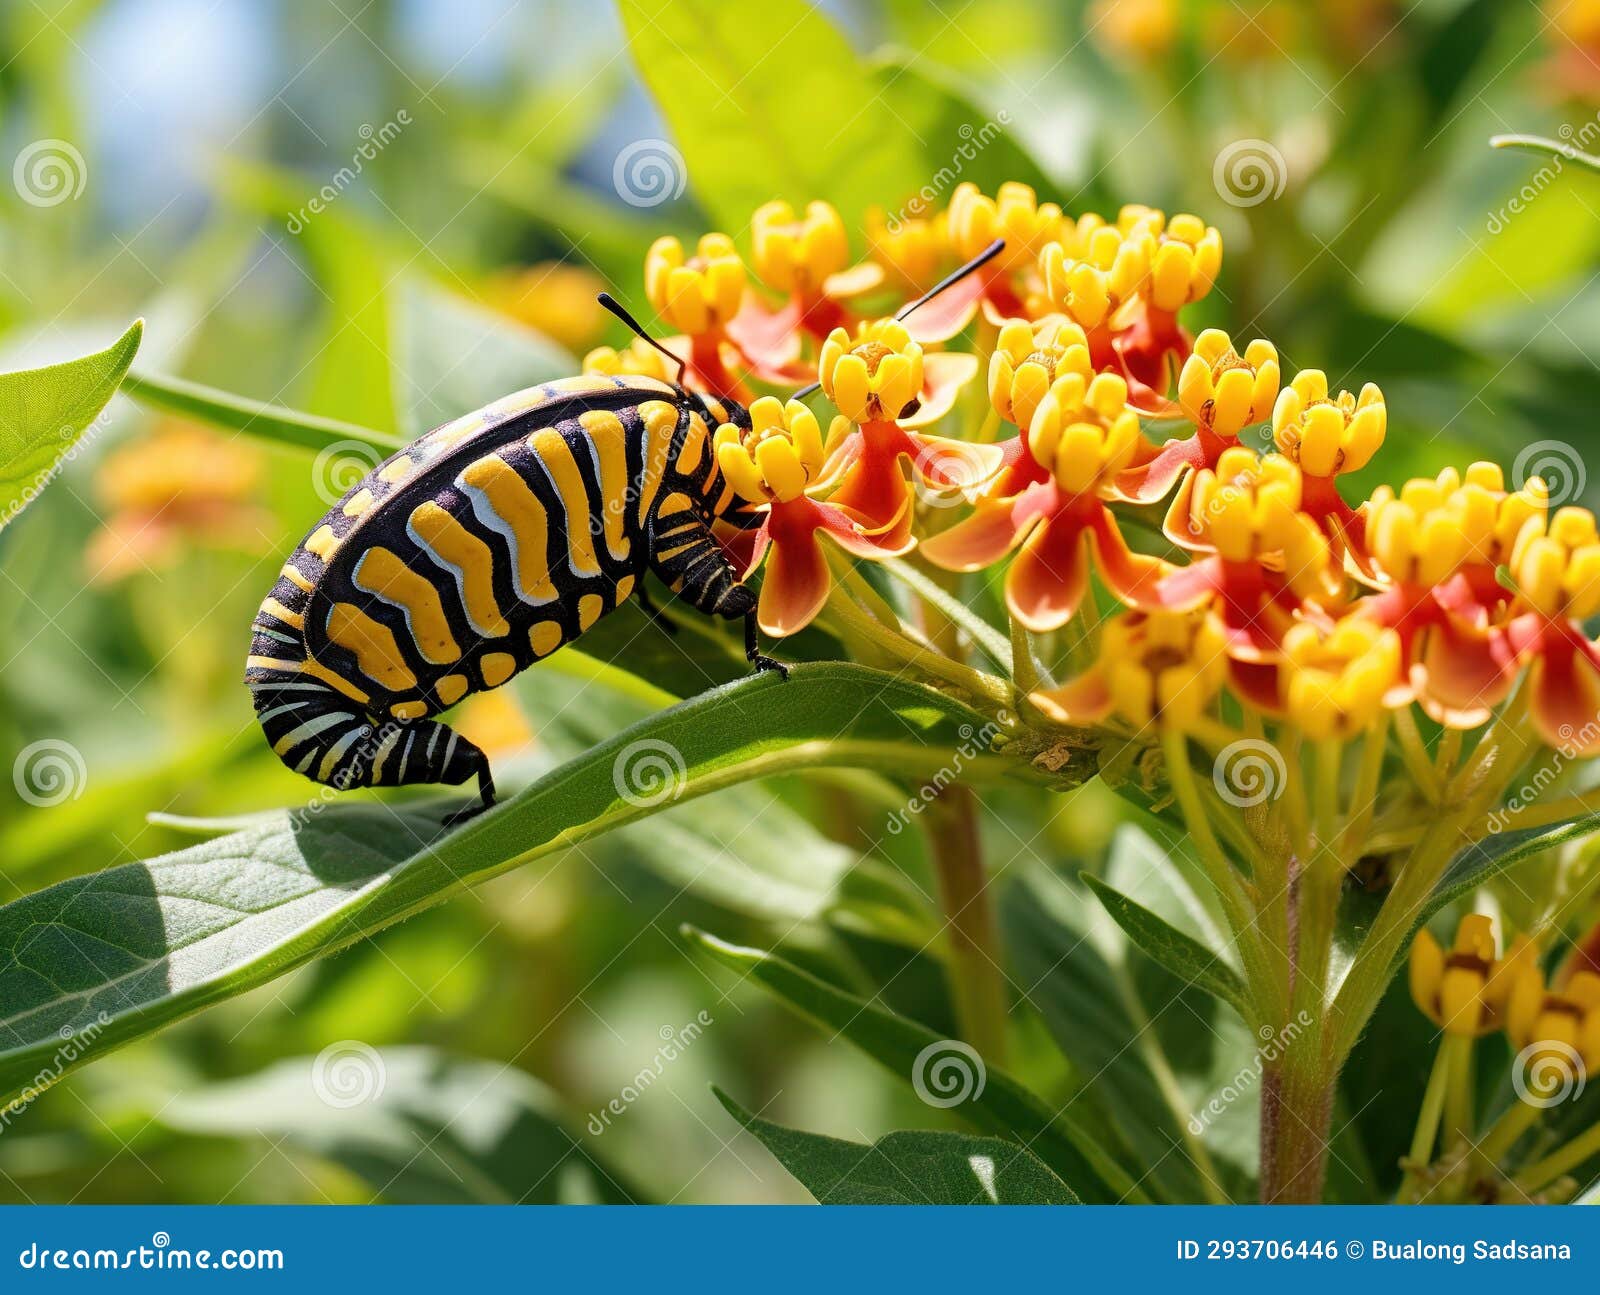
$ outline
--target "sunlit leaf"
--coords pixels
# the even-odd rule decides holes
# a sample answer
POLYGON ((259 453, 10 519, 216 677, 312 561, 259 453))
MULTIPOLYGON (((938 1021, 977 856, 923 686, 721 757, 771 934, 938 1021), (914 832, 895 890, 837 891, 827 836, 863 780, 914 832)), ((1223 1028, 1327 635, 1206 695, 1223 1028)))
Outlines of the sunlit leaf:
POLYGON ((0 529, 9 523, 50 481, 60 460, 71 451, 116 392, 140 344, 144 321, 137 321, 114 343, 102 352, 41 368, 0 374, 0 529))

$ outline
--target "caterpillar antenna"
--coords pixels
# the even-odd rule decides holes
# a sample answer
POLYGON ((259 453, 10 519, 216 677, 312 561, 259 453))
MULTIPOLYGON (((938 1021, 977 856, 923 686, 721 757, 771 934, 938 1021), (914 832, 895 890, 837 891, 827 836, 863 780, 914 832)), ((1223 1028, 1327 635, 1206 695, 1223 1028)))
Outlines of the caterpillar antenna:
MULTIPOLYGON (((916 300, 902 309, 894 318, 902 321, 911 313, 990 261, 1005 248, 1004 239, 997 239, 976 256, 952 272, 916 300)), ((820 382, 814 382, 794 393, 791 399, 804 399, 820 388, 820 382)))
POLYGON ((632 315, 629 311, 607 292, 600 292, 597 298, 598 303, 622 322, 639 338, 664 355, 677 366, 677 384, 682 387, 688 362, 686 358, 679 357, 650 335, 632 315))

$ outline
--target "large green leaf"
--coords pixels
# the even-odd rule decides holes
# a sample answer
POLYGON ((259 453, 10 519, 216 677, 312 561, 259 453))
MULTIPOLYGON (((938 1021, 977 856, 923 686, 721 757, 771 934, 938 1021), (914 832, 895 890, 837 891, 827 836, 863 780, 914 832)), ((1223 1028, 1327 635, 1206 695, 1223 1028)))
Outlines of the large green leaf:
POLYGON ((257 1138, 336 1163, 364 1180, 379 1199, 393 1203, 480 1204, 638 1203, 640 1196, 615 1168, 604 1165, 572 1132, 557 1097, 524 1072, 500 1062, 452 1056, 427 1047, 374 1048, 349 1040, 333 1044, 317 1055, 285 1059, 256 1074, 175 1093, 156 1118, 170 1128, 195 1135, 257 1138))
POLYGON ((971 1053, 923 1026, 834 987, 765 951, 735 945, 686 927, 686 934, 708 957, 757 982, 802 1016, 845 1038, 903 1082, 911 1084, 927 1101, 930 1093, 938 1105, 955 1109, 976 1128, 1022 1143, 1069 1183, 1074 1191, 1093 1203, 1146 1200, 1129 1174, 1098 1145, 1093 1134, 1066 1115, 1052 1115, 1041 1099, 1005 1072, 986 1066, 971 1053))
POLYGON ((745 230, 755 208, 781 197, 799 206, 812 199, 830 200, 840 211, 848 228, 859 229, 869 205, 893 205, 914 193, 928 178, 928 168, 915 139, 879 98, 873 75, 819 8, 800 0, 764 0, 757 16, 744 7, 702 0, 621 0, 620 8, 635 63, 671 127, 687 165, 687 183, 717 225, 735 234, 745 230))
POLYGON ((1002 1139, 947 1132, 901 1131, 888 1134, 870 1146, 784 1127, 750 1114, 719 1089, 714 1092, 725 1108, 751 1132, 820 1203, 846 1205, 970 1205, 1003 1204, 1067 1205, 1080 1203, 1077 1197, 1061 1179, 1027 1149, 1002 1139))
POLYGON ((938 693, 866 667, 838 664, 796 668, 786 682, 768 674, 719 688, 652 716, 539 779, 491 812, 446 835, 419 810, 368 804, 282 811, 255 827, 165 856, 74 879, 0 907, 0 1099, 50 1083, 77 1063, 351 943, 491 876, 694 797, 766 775, 822 766, 884 767, 927 774, 941 767, 981 717, 938 693), (71 1056, 64 1055, 62 1030, 72 1031, 71 1056))
POLYGON ((116 342, 102 352, 42 368, 0 374, 0 529, 7 525, 49 482, 59 461, 71 450, 115 394, 141 342, 144 322, 136 320, 116 342))

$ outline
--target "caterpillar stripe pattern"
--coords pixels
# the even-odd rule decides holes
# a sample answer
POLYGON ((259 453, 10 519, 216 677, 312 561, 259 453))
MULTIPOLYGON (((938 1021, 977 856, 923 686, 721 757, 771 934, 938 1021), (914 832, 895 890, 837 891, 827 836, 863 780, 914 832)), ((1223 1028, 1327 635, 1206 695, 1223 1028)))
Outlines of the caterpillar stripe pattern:
POLYGON ((746 528, 760 519, 739 502, 716 468, 710 430, 722 420, 749 426, 745 409, 645 377, 586 377, 542 384, 432 430, 372 470, 336 503, 290 556, 255 619, 245 678, 266 736, 286 766, 337 788, 424 783, 458 784, 477 776, 484 807, 493 801, 493 780, 483 752, 432 717, 477 691, 494 688, 572 640, 636 592, 648 570, 702 613, 746 621, 746 648, 758 668, 775 666, 755 650, 754 599, 712 535, 714 520, 746 528))

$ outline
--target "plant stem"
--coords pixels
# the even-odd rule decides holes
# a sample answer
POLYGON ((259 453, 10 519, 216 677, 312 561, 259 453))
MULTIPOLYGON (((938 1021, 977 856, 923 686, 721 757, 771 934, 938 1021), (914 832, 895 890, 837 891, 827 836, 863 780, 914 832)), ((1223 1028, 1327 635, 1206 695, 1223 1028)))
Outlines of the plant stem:
POLYGON ((989 901, 978 831, 978 804, 972 789, 962 784, 951 784, 940 791, 924 816, 925 834, 938 882, 941 907, 947 922, 950 951, 949 975, 956 1017, 961 1033, 991 1064, 1005 1063, 1008 1003, 993 912, 989 901))
POLYGON ((1322 1075, 1318 1039, 1306 1039, 1300 1047, 1288 1046, 1281 1059, 1282 1064, 1268 1071, 1262 1094, 1260 1200, 1265 1204, 1311 1204, 1320 1202, 1323 1187, 1333 1104, 1333 1083, 1322 1075))
POLYGON ((1432 1160, 1438 1130, 1453 1075, 1457 1065, 1455 1057, 1459 1044, 1471 1042, 1463 1037, 1447 1033, 1441 1040, 1432 1066, 1407 1157, 1408 1168, 1397 1198, 1402 1202, 1414 1201, 1423 1171, 1432 1160))
POLYGON ((1513 1184, 1530 1197, 1546 1187, 1555 1180, 1600 1152, 1600 1123, 1596 1123, 1562 1147, 1530 1166, 1515 1177, 1513 1184))

